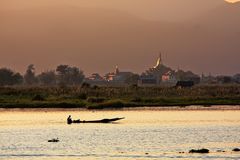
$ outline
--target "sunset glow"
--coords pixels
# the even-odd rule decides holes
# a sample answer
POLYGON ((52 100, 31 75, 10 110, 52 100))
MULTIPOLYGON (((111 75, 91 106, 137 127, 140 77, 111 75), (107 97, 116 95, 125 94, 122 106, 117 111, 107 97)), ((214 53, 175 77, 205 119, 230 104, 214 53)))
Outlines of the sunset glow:
POLYGON ((240 143, 240 61, 240 0, 0 0, 0 159, 9 159, 20 160, 25 159, 38 160, 42 159, 61 160, 91 160, 96 159, 119 160, 125 159, 130 160, 141 159, 145 160, 186 159, 196 160, 203 159, 239 159, 240 143))
POLYGON ((238 0, 225 0, 232 3, 234 3, 240 1, 238 0))

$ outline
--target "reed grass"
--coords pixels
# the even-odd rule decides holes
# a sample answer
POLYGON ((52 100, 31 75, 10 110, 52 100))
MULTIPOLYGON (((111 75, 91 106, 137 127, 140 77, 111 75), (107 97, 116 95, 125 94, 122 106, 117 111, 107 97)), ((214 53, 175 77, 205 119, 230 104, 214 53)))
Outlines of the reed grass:
POLYGON ((92 87, 94 88, 88 87, 75 86, 67 87, 42 87, 38 86, 34 87, 26 87, 22 86, 14 87, 0 87, 0 107, 3 108, 82 108, 93 109, 116 108, 146 106, 178 106, 201 105, 205 106, 218 105, 240 105, 240 85, 207 85, 205 86, 195 86, 191 88, 183 88, 181 89, 173 87, 92 87))

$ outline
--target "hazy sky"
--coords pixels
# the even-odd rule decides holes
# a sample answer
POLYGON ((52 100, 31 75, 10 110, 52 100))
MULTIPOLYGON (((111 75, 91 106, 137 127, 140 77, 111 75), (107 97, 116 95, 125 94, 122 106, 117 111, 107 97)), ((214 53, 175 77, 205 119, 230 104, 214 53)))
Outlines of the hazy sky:
MULTIPOLYGON (((56 6, 63 6, 80 7, 103 8, 109 8, 119 10, 126 11, 131 14, 133 14, 137 16, 141 16, 142 18, 151 19, 155 20, 160 18, 167 21, 179 20, 192 18, 196 14, 200 14, 205 11, 207 11, 213 8, 224 4, 224 0, 0 0, 1 5, 0 9, 23 9, 56 6), (196 7, 191 7, 195 5, 196 7)), ((232 2, 236 0, 231 0, 232 2)))
POLYGON ((114 70, 116 64, 121 69, 140 73, 154 65, 156 59, 159 51, 163 52, 164 63, 175 69, 179 67, 187 70, 191 70, 197 73, 232 74, 239 72, 240 65, 238 61, 240 48, 239 41, 240 31, 236 14, 240 11, 238 8, 229 8, 223 0, 109 0, 0 0, 0 67, 7 66, 19 71, 23 72, 28 64, 34 63, 39 71, 53 69, 59 64, 68 64, 77 66, 81 68, 88 74, 95 72, 105 73, 114 70))

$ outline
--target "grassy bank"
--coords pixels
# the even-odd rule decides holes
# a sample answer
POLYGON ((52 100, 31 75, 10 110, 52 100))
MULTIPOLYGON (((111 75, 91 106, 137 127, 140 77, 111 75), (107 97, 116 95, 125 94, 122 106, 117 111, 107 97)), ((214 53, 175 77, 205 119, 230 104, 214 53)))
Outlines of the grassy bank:
POLYGON ((240 105, 240 85, 228 85, 226 86, 196 86, 192 88, 184 88, 180 89, 172 87, 138 87, 134 86, 130 87, 81 87, 79 86, 71 87, 4 87, 0 88, 0 107, 3 108, 77 108, 98 109, 115 108, 151 106, 178 106, 201 105, 205 106, 218 105, 240 105))

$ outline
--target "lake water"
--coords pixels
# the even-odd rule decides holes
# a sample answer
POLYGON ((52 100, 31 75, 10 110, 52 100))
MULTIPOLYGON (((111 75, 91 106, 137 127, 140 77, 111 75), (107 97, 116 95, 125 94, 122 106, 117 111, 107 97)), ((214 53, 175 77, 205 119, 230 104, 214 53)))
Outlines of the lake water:
POLYGON ((32 160, 43 160, 41 159, 61 160, 65 159, 70 160, 77 160, 82 159, 93 160, 97 159, 114 160, 124 159, 125 160, 135 160, 180 159, 184 160, 205 159, 217 159, 222 160, 229 159, 240 160, 240 153, 232 152, 232 148, 240 148, 240 111, 173 111, 151 110, 110 111, 75 111, 71 110, 59 111, 28 111, 6 111, 2 110, 0 113, 0 159, 17 160, 27 159, 32 160), (66 119, 70 113, 74 119, 90 120, 95 119, 121 117, 125 117, 125 119, 113 124, 80 124, 66 125, 66 119), (188 150, 202 148, 208 148, 211 153, 202 155, 200 154, 189 154, 188 150), (59 138, 60 143, 49 143, 48 140, 54 138, 59 138), (220 153, 218 150, 225 151, 220 153))

